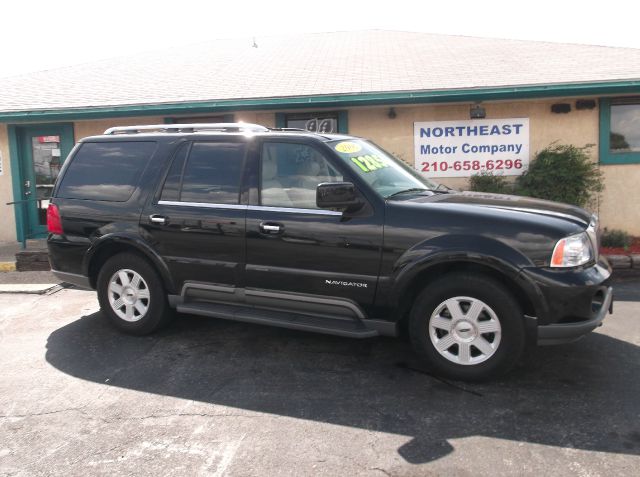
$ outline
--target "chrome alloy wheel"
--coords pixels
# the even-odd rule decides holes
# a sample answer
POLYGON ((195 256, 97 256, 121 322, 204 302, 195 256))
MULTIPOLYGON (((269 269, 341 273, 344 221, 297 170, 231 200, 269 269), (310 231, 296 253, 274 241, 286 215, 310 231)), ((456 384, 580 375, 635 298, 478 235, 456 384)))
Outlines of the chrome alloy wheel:
POLYGON ((487 304, 477 298, 458 296, 446 300, 437 306, 429 320, 429 333, 432 344, 440 355, 454 363, 462 365, 474 365, 484 362, 493 356, 499 347, 501 336, 501 326, 496 314, 487 304))
POLYGON ((144 317, 148 310, 150 302, 150 293, 147 284, 139 273, 129 269, 121 269, 114 273, 110 279, 108 287, 108 297, 110 305, 112 309, 118 317, 127 322, 134 322, 138 321, 144 317))

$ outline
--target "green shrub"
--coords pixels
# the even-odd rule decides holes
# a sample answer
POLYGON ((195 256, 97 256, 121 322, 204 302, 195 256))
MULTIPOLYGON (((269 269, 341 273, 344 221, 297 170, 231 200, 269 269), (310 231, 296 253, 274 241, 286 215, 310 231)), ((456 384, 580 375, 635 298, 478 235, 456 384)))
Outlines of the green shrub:
POLYGON ((580 148, 572 145, 552 144, 536 154, 535 160, 531 162, 529 169, 524 175, 518 177, 516 183, 516 190, 519 195, 523 195, 567 203, 583 207, 593 204, 604 188, 603 176, 597 164, 592 161, 587 152, 591 145, 580 148))
POLYGON ((505 177, 501 175, 495 175, 490 171, 483 171, 478 174, 471 176, 469 180, 469 190, 479 192, 507 194, 513 193, 513 189, 512 185, 508 183, 505 177))
POLYGON ((601 245, 604 247, 614 247, 616 248, 621 247, 626 249, 630 246, 631 242, 631 236, 626 232, 621 230, 615 229, 609 230, 605 228, 602 234, 601 241, 601 245))

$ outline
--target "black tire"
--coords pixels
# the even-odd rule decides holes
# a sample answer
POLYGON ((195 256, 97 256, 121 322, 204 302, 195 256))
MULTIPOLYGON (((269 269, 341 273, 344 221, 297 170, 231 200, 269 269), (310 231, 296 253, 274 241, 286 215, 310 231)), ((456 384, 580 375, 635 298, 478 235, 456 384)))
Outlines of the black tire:
POLYGON ((426 359, 428 365, 436 374, 455 379, 471 381, 481 381, 503 374, 519 361, 525 347, 525 332, 523 312, 518 302, 504 286, 490 277, 479 274, 467 274, 455 272, 444 276, 436 282, 429 285, 419 294, 411 310, 409 328, 410 337, 415 351, 426 359), (501 328, 494 333, 484 333, 477 327, 478 323, 486 323, 485 327, 495 327, 496 318, 501 328), (455 297, 452 308, 457 307, 457 318, 450 313, 445 301, 455 297), (482 310, 476 320, 466 317, 474 315, 471 308, 474 303, 482 310), (453 345, 439 352, 433 340, 445 348, 453 339, 453 345), (493 348, 484 354, 479 348, 487 349, 484 340, 493 348), (430 328, 429 323, 436 311, 438 318, 434 317, 434 328, 430 328), (449 322, 452 331, 444 330, 449 322), (440 330, 435 324, 444 324, 440 330), (442 316, 445 321, 438 321, 442 316), (464 297, 472 298, 467 301, 464 297))
MULTIPOLYGON (((101 268, 97 280, 97 293, 99 302, 103 315, 117 328, 126 333, 134 335, 146 335, 154 332, 167 324, 174 315, 168 304, 166 292, 155 268, 145 259, 135 253, 120 253, 107 260, 101 268), (134 306, 125 302, 117 312, 109 299, 114 300, 120 296, 109 289, 110 283, 115 274, 126 270, 129 278, 133 278, 137 273, 142 279, 141 284, 134 288, 132 279, 129 287, 139 291, 139 295, 145 297, 136 299, 138 295, 125 298, 133 300, 143 308, 146 304, 146 310, 143 314, 134 306), (133 309, 133 316, 129 318, 132 322, 125 319, 130 308, 133 309)), ((117 307, 118 303, 116 300, 113 304, 117 307)), ((123 281, 118 279, 117 285, 123 281)), ((137 292, 128 291, 132 295, 137 292)))

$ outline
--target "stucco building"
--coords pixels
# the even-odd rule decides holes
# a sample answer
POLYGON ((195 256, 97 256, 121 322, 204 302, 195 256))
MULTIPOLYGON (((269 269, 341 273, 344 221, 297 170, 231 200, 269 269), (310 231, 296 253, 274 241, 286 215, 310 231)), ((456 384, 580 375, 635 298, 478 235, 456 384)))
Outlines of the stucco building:
POLYGON ((366 136, 440 182, 464 189, 470 175, 485 167, 510 175, 521 174, 537 151, 556 141, 577 146, 593 144, 592 157, 603 169, 606 189, 597 207, 603 226, 640 234, 640 50, 634 49, 478 38, 389 31, 359 31, 266 38, 257 41, 223 40, 1 79, 0 98, 0 209, 4 225, 0 229, 0 242, 44 235, 46 199, 61 165, 75 141, 113 126, 185 122, 250 122, 272 127, 293 127, 366 136))

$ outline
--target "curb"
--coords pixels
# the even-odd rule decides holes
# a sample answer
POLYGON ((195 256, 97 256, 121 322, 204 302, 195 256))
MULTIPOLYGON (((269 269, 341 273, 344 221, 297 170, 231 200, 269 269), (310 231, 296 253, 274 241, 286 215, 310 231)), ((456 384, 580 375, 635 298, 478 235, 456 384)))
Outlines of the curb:
POLYGON ((46 271, 50 270, 50 266, 48 254, 47 250, 23 250, 16 253, 16 270, 21 272, 32 271, 46 271))
POLYGON ((34 294, 38 295, 51 294, 63 288, 65 288, 59 284, 53 283, 47 284, 0 284, 0 294, 34 294))
POLYGON ((16 266, 15 262, 9 261, 5 261, 7 262, 0 262, 0 272, 7 272, 16 271, 16 266))
POLYGON ((640 269, 640 254, 627 254, 625 255, 604 255, 614 269, 640 269))
POLYGON ((629 254, 625 255, 603 255, 610 264, 613 270, 613 277, 629 278, 636 277, 640 277, 640 254, 629 254))

